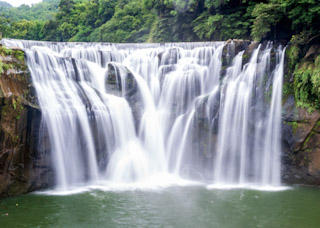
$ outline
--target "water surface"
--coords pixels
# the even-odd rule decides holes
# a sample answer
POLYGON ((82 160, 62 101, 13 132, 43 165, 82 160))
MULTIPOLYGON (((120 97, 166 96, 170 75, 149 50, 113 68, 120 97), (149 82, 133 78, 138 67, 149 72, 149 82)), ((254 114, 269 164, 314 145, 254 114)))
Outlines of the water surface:
POLYGON ((0 227, 106 227, 110 228, 115 227, 216 227, 222 228, 227 227, 247 228, 252 227, 320 227, 320 188, 297 187, 284 191, 262 191, 243 189, 208 189, 203 186, 188 187, 172 187, 159 190, 111 191, 93 190, 71 195, 61 195, 29 194, 0 201, 0 227))

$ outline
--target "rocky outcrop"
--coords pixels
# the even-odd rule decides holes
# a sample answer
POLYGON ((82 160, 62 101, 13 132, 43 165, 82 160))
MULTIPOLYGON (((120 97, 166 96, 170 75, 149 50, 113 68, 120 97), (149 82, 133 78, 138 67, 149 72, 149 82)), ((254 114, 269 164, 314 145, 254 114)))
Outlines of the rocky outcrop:
POLYGON ((36 104, 36 99, 33 93, 28 72, 24 62, 23 52, 19 50, 9 50, 1 47, 1 65, 6 67, 2 68, 0 79, 0 198, 24 193, 48 187, 52 182, 52 170, 50 166, 50 159, 48 151, 48 140, 46 136, 39 134, 41 125, 41 113, 36 104))
POLYGON ((135 121, 135 126, 138 133, 139 126, 142 116, 143 105, 140 92, 139 93, 138 84, 134 76, 130 70, 126 67, 120 64, 112 63, 108 63, 108 69, 106 77, 106 82, 105 84, 107 93, 117 96, 124 97, 128 102, 131 108, 133 116, 135 121))
POLYGON ((283 107, 283 151, 284 151, 282 160, 283 166, 283 180, 285 183, 296 184, 303 184, 320 185, 320 111, 314 111, 309 113, 307 109, 297 108, 295 105, 294 97, 290 96, 285 103, 283 107))

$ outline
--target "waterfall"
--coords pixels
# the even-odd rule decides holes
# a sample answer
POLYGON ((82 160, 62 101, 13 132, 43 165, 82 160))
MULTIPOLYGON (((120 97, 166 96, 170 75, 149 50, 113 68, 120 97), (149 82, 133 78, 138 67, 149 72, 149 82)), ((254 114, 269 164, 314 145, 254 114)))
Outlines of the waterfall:
POLYGON ((280 186, 281 142, 281 107, 285 49, 273 46, 272 41, 265 45, 259 45, 251 52, 242 47, 236 47, 235 43, 217 42, 146 44, 78 43, 61 43, 2 39, 2 45, 19 47, 25 50, 27 62, 42 114, 43 133, 48 135, 55 172, 57 189, 66 189, 83 184, 104 183, 142 183, 148 181, 156 182, 161 176, 205 182, 216 185, 245 186, 280 186))

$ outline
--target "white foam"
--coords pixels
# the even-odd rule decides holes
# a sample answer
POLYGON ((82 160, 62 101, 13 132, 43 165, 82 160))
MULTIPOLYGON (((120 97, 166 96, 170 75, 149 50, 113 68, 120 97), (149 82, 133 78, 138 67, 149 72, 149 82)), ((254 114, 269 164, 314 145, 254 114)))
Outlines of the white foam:
POLYGON ((282 191, 291 190, 292 188, 293 187, 285 186, 274 186, 266 185, 264 186, 251 184, 247 183, 249 184, 243 184, 239 185, 237 184, 233 185, 229 184, 210 184, 205 187, 208 189, 216 189, 225 190, 242 189, 246 189, 262 191, 267 191, 271 192, 282 191))
POLYGON ((172 175, 167 173, 163 173, 161 174, 157 174, 146 180, 138 182, 127 183, 125 182, 119 182, 101 181, 93 183, 89 185, 73 187, 66 189, 59 189, 59 188, 51 190, 46 191, 36 192, 37 194, 48 195, 55 195, 59 196, 80 194, 85 192, 89 192, 93 190, 110 191, 159 191, 167 188, 174 187, 179 186, 177 187, 200 186, 205 186, 204 183, 190 180, 183 179, 177 176, 172 175))

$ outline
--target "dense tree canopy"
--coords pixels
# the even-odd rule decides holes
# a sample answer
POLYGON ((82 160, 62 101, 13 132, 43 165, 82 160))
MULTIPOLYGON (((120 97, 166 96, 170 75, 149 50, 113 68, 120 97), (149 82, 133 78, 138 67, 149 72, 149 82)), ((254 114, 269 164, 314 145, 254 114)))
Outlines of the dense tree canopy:
POLYGON ((30 7, 25 5, 15 8, 5 3, 0 3, 0 28, 4 37, 27 39, 62 41, 94 41, 117 42, 150 42, 183 41, 221 40, 238 38, 243 39, 253 39, 259 41, 266 39, 282 39, 289 40, 293 37, 307 39, 318 35, 320 28, 319 24, 320 14, 320 2, 316 0, 46 0, 30 7))
POLYGON ((9 4, 5 2, 0 2, 0 13, 3 17, 8 18, 14 20, 23 20, 21 19, 30 20, 37 20, 46 21, 46 20, 54 18, 54 14, 58 11, 59 0, 43 0, 43 2, 34 5, 30 7, 30 6, 26 5, 22 5, 19 7, 13 7, 9 4))

